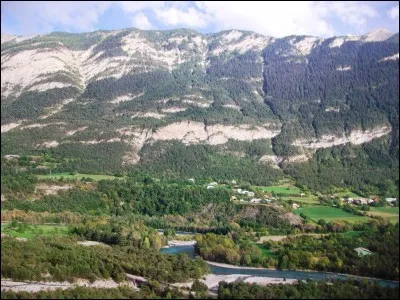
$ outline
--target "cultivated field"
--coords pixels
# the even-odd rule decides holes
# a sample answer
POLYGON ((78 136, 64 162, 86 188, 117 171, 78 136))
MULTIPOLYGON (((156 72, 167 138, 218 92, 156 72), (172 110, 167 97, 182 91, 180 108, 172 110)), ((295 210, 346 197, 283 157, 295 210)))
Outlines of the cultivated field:
POLYGON ((307 204, 318 204, 318 197, 313 195, 308 196, 299 197, 293 196, 283 196, 279 199, 286 201, 291 200, 295 202, 307 204))
POLYGON ((280 195, 300 195, 301 191, 300 189, 294 186, 289 184, 284 184, 286 185, 272 186, 266 187, 262 187, 263 191, 269 193, 280 195))
POLYGON ((294 211, 298 216, 301 212, 308 217, 316 222, 320 219, 326 220, 327 222, 337 220, 344 220, 350 222, 364 222, 368 221, 368 217, 361 216, 357 216, 338 208, 323 206, 309 206, 305 207, 302 207, 294 211))
POLYGON ((399 207, 371 207, 370 212, 369 210, 368 215, 375 216, 380 216, 388 220, 393 223, 395 223, 399 222, 399 207))
POLYGON ((23 224, 22 227, 20 223, 16 228, 10 228, 10 222, 5 224, 1 224, 1 233, 6 234, 10 236, 24 238, 31 238, 37 235, 64 235, 68 234, 68 226, 60 225, 31 225, 23 224))

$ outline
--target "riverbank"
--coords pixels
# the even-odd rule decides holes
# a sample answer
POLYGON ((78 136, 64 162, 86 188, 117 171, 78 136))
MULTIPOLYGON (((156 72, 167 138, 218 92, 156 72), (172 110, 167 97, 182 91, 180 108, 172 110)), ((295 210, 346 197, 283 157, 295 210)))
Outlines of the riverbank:
POLYGON ((11 290, 14 292, 38 292, 44 290, 50 290, 74 288, 79 287, 102 288, 116 288, 120 286, 127 286, 136 290, 136 286, 130 281, 126 281, 121 283, 117 283, 112 280, 97 280, 92 283, 88 280, 82 279, 78 279, 76 282, 72 283, 66 281, 64 282, 45 282, 41 281, 37 282, 33 281, 26 281, 20 282, 7 279, 1 279, 1 290, 11 290))
MULTIPOLYGON (((212 274, 208 274, 198 281, 200 281, 207 285, 208 289, 211 291, 216 291, 220 282, 224 281, 228 283, 235 282, 255 283, 260 285, 275 284, 293 284, 298 282, 298 280, 294 279, 275 278, 267 277, 263 277, 241 274, 219 275, 212 274)), ((176 283, 170 285, 180 288, 191 288, 193 281, 185 283, 176 283)))
POLYGON ((224 268, 237 269, 246 269, 263 270, 279 270, 275 268, 269 268, 257 267, 253 267, 241 266, 233 265, 222 263, 215 262, 211 261, 204 261, 207 263, 210 265, 211 265, 224 268))
POLYGON ((187 241, 175 240, 170 240, 172 241, 168 241, 168 246, 161 247, 164 248, 174 247, 185 246, 194 246, 196 243, 196 241, 192 240, 187 241))
POLYGON ((287 271, 292 272, 290 271, 299 272, 310 272, 308 273, 316 272, 328 275, 337 276, 341 276, 349 278, 362 280, 362 279, 379 281, 386 282, 393 284, 399 284, 399 281, 383 279, 379 278, 362 276, 350 274, 337 273, 331 272, 327 272, 315 270, 305 270, 301 269, 291 270, 283 270, 275 268, 252 267, 240 266, 233 265, 222 263, 221 263, 210 261, 204 261, 210 265, 223 268, 249 270, 247 269, 254 270, 259 270, 280 271, 287 271))
MULTIPOLYGON (((294 280, 305 280, 309 279, 314 280, 331 280, 340 279, 361 280, 365 279, 381 283, 385 285, 395 286, 399 286, 399 281, 389 280, 370 277, 366 277, 355 275, 313 270, 303 270, 299 269, 295 270, 283 270, 275 268, 254 267, 240 266, 210 261, 205 261, 210 267, 213 275, 238 275, 237 272, 244 276, 251 276, 265 278, 284 278, 294 280)), ((167 247, 169 254, 176 254, 180 252, 185 252, 191 257, 195 257, 194 247, 190 245, 183 246, 167 247)), ((193 245, 196 244, 192 241, 193 245)))

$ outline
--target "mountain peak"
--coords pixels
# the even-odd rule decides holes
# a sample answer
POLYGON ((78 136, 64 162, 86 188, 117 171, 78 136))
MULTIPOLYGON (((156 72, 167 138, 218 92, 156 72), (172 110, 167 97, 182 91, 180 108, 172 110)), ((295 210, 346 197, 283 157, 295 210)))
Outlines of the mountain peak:
POLYGON ((379 41, 383 41, 387 39, 393 35, 393 33, 392 33, 387 30, 383 28, 377 28, 362 36, 365 41, 372 41, 370 42, 379 41))

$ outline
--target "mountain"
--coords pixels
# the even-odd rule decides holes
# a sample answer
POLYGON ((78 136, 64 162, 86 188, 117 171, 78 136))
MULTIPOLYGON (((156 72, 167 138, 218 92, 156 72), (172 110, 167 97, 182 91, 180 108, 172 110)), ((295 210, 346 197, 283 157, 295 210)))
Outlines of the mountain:
MULTIPOLYGON (((104 173, 140 171, 168 176, 195 176, 229 179, 236 178, 261 184, 269 183, 285 173, 295 177, 302 184, 318 189, 344 185, 373 192, 383 191, 393 184, 398 185, 399 35, 378 29, 361 36, 343 36, 324 39, 310 36, 271 37, 247 31, 233 30, 204 35, 193 30, 147 31, 134 29, 74 34, 62 32, 26 37, 1 35, 1 109, 2 155, 46 153, 63 161, 56 168, 60 171, 100 172, 104 173)), ((36 172, 50 172, 42 169, 36 172)))

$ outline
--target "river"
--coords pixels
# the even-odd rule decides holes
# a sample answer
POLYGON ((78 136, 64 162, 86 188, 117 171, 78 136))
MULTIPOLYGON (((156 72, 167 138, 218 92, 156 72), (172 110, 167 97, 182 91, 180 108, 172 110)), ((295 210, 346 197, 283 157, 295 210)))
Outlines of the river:
MULTIPOLYGON (((302 280, 310 279, 313 280, 328 280, 339 279, 343 280, 350 279, 364 279, 360 277, 349 275, 326 272, 310 271, 300 271, 278 270, 259 269, 251 268, 238 268, 226 266, 218 266, 208 263, 212 274, 219 275, 228 275, 237 274, 250 275, 260 277, 282 278, 302 280)), ((166 248, 162 248, 160 251, 166 254, 172 254, 174 255, 182 252, 186 253, 190 257, 194 258, 196 256, 193 245, 187 245, 183 246, 178 246, 166 248)), ((395 287, 399 287, 399 282, 372 278, 367 278, 370 280, 375 281, 385 286, 395 287)))

